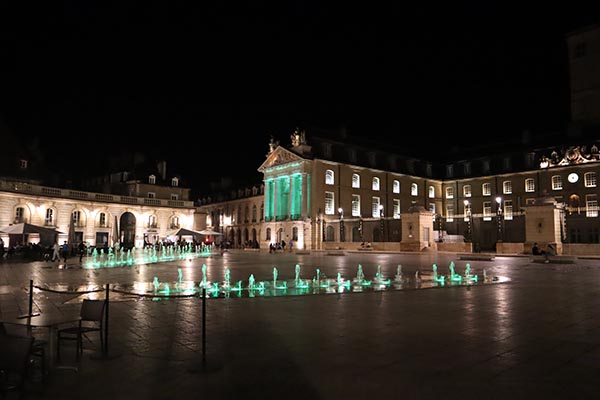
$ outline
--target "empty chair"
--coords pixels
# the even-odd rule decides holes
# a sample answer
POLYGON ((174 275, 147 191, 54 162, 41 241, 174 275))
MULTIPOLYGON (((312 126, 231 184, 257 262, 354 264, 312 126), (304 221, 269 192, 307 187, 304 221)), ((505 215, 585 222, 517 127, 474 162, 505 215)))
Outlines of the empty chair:
POLYGON ((98 332, 101 346, 101 351, 104 352, 104 317, 106 300, 98 300, 84 299, 81 306, 80 313, 80 318, 77 325, 59 329, 57 332, 57 358, 60 358, 60 352, 61 342, 67 340, 71 340, 76 342, 76 356, 79 360, 83 353, 83 336, 87 336, 86 334, 93 332, 98 332))
POLYGON ((42 378, 46 375, 46 364, 45 349, 48 344, 46 340, 42 340, 36 337, 31 334, 30 328, 24 325, 8 324, 8 326, 0 322, 0 335, 5 335, 25 337, 31 337, 35 339, 32 346, 31 355, 34 356, 39 357, 39 362, 41 370, 42 378))
POLYGON ((25 384, 27 380, 34 337, 28 337, 8 335, 0 335, 0 395, 4 398, 7 396, 9 391, 18 391, 20 398, 24 398, 25 392, 25 384))

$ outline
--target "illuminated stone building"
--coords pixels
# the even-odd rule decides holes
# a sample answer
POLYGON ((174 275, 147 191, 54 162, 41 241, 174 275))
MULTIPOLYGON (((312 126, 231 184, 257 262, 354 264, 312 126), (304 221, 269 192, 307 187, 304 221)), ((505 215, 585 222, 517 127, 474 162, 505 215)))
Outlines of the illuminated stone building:
MULTIPOLYGON (((27 154, 3 158, 2 178, 0 176, 0 227, 23 222, 41 226, 56 228, 59 232, 59 241, 67 240, 71 221, 74 226, 74 239, 76 243, 83 241, 92 246, 111 246, 117 241, 127 248, 144 246, 144 239, 152 243, 165 238, 168 232, 179 227, 192 229, 194 225, 195 206, 189 199, 189 189, 180 186, 180 177, 166 175, 166 164, 158 163, 158 173, 150 170, 145 175, 139 167, 135 173, 127 172, 116 173, 87 182, 91 190, 77 190, 43 185, 42 180, 33 178, 29 168, 35 169, 35 163, 30 163, 27 154), (101 188, 93 192, 92 187, 101 188)), ((12 246, 22 241, 23 236, 0 234, 7 246, 12 246)), ((24 239, 28 242, 43 242, 50 239, 31 234, 24 239)))
MULTIPOLYGON (((234 200, 208 201, 198 207, 198 213, 208 215, 207 225, 223 231, 234 246, 244 246, 249 239, 256 239, 262 249, 280 241, 293 242, 295 248, 308 250, 359 249, 363 242, 369 242, 374 249, 400 251, 420 251, 424 249, 447 251, 495 251, 499 253, 525 253, 533 243, 555 243, 561 252, 580 254, 587 252, 600 253, 597 176, 600 171, 599 140, 592 140, 586 145, 561 145, 541 147, 532 142, 500 143, 474 157, 454 162, 438 163, 402 156, 390 151, 355 145, 348 137, 328 138, 321 136, 307 137, 305 132, 297 129, 291 136, 290 144, 285 147, 272 139, 266 161, 258 168, 265 176, 260 190, 239 192, 234 200)), ((565 138, 543 135, 538 140, 564 142, 565 138)))

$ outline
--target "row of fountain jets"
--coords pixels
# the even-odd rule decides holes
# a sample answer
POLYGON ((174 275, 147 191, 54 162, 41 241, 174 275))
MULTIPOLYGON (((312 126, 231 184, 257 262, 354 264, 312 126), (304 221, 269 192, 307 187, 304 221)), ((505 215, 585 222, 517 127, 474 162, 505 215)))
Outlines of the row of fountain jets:
MULTIPOLYGON (((327 278, 317 267, 315 276, 311 279, 301 279, 300 274, 300 265, 296 264, 294 281, 278 280, 278 267, 273 267, 273 279, 269 281, 256 281, 254 275, 250 274, 247 285, 244 289, 241 279, 234 284, 231 283, 230 270, 226 268, 223 282, 209 282, 207 278, 207 265, 202 264, 202 279, 197 289, 211 291, 240 291, 245 289, 249 291, 271 289, 279 289, 284 290, 290 288, 302 289, 317 288, 344 287, 348 289, 352 286, 388 286, 392 284, 400 284, 407 283, 409 279, 403 274, 401 265, 397 265, 397 270, 393 280, 384 276, 381 271, 381 266, 377 265, 377 272, 372 280, 365 279, 362 265, 358 264, 357 276, 350 280, 344 279, 338 271, 336 279, 327 278)), ((467 263, 463 275, 456 273, 455 264, 451 261, 448 275, 439 274, 437 265, 433 263, 431 273, 424 273, 417 270, 414 276, 415 282, 431 281, 442 284, 449 282, 457 284, 466 283, 477 283, 479 278, 477 274, 472 273, 471 266, 467 263)), ((171 289, 169 283, 163 283, 155 276, 153 280, 154 293, 164 292, 169 293, 171 289)), ((175 291, 184 289, 183 273, 181 268, 178 268, 178 280, 175 284, 175 291)), ((487 273, 483 268, 483 282, 487 282, 487 273)), ((184 290, 190 290, 187 286, 184 290)))

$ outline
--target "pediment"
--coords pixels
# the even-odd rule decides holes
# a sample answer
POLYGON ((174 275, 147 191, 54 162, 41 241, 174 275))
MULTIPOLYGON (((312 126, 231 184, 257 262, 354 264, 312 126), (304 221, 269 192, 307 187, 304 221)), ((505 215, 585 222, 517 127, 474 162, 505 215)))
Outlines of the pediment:
POLYGON ((288 164, 288 163, 304 161, 303 158, 280 146, 270 153, 265 161, 258 169, 259 172, 263 172, 267 169, 280 165, 288 164))

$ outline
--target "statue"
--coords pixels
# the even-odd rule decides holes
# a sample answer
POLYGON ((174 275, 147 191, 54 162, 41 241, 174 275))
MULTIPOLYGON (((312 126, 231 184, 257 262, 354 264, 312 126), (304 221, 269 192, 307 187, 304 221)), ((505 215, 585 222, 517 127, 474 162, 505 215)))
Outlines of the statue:
POLYGON ((303 144, 306 144, 305 131, 301 130, 297 127, 291 135, 291 143, 293 147, 299 146, 303 144))

